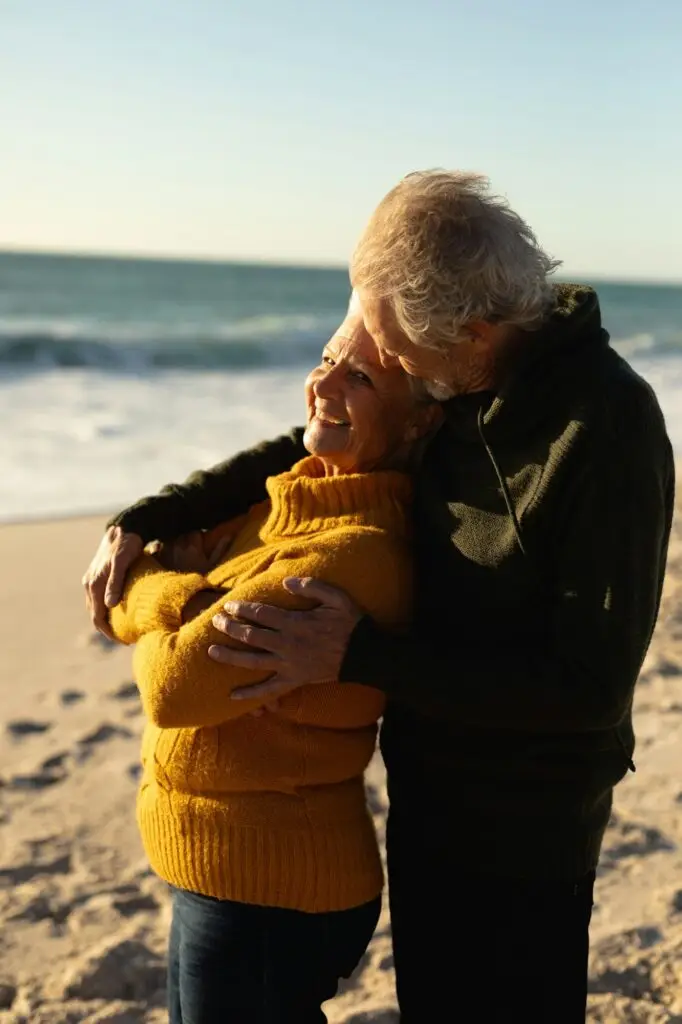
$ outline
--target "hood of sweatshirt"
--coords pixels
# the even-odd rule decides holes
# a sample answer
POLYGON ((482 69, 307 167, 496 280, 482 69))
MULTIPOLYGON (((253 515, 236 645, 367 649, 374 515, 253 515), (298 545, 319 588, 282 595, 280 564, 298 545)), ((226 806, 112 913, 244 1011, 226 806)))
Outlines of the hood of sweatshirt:
POLYGON ((589 380, 609 345, 609 336, 602 324, 598 296, 591 287, 571 284, 555 285, 555 307, 542 328, 525 336, 516 364, 504 385, 497 393, 485 392, 454 397, 444 405, 448 428, 463 439, 480 442, 482 432, 488 444, 496 447, 530 433, 561 404, 563 396, 571 395, 575 398, 583 388, 589 390, 589 380))

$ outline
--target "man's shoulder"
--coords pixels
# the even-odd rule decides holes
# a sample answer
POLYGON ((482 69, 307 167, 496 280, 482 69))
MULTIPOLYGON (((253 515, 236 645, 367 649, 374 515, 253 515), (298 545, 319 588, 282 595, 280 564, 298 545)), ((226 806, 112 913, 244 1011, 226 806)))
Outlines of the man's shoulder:
POLYGON ((656 442, 668 441, 664 416, 654 389, 628 362, 613 349, 609 347, 604 352, 582 395, 585 418, 585 425, 592 434, 603 432, 608 440, 616 437, 633 439, 638 437, 656 442))

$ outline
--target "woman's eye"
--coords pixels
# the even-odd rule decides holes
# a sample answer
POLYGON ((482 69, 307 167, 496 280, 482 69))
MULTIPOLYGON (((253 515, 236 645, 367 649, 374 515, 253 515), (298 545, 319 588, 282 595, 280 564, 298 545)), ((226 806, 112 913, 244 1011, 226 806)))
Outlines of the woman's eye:
POLYGON ((371 385, 372 383, 371 379, 367 375, 360 371, 353 371, 352 376, 363 383, 371 385))

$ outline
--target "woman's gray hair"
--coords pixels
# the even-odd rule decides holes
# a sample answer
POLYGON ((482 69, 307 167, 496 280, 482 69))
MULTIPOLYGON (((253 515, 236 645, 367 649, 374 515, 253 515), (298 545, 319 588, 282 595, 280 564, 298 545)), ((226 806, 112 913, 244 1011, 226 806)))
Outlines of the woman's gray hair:
POLYGON ((411 173, 386 195, 373 214, 352 257, 351 270, 352 285, 388 302, 400 330, 416 345, 439 348, 460 340, 463 326, 476 320, 513 325, 524 330, 538 329, 553 303, 553 291, 548 276, 560 263, 544 253, 530 227, 509 206, 505 199, 490 193, 488 179, 476 173, 436 170, 411 173))

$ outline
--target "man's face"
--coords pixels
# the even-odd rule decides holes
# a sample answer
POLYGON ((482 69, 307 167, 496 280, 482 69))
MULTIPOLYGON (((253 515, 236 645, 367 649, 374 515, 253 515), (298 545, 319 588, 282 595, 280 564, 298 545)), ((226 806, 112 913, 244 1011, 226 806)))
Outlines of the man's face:
POLYGON ((442 351, 426 347, 415 346, 398 327, 389 303, 384 299, 378 299, 368 292, 358 290, 353 292, 350 308, 360 310, 366 328, 378 347, 383 361, 388 362, 397 358, 408 374, 429 381, 444 383, 443 376, 447 367, 447 362, 442 351))
POLYGON ((463 333, 463 338, 452 343, 446 349, 416 345, 408 339, 398 326, 389 303, 384 299, 377 298, 365 290, 359 289, 353 291, 350 309, 360 311, 366 328, 378 347, 381 358, 388 362, 397 358, 406 372, 425 381, 427 389, 435 399, 442 401, 455 395, 482 390, 486 387, 490 366, 486 325, 482 324, 473 325, 471 330, 463 333))

